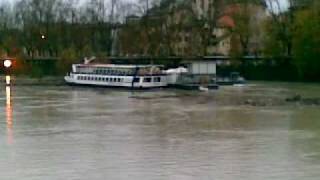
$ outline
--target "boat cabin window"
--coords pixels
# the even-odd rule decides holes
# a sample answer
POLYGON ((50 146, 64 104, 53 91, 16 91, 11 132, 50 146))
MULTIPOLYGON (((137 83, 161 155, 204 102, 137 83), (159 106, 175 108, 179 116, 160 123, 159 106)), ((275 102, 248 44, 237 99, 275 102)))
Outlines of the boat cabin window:
POLYGON ((136 83, 140 82, 140 78, 136 78, 138 77, 134 78, 133 82, 136 83))
POLYGON ((154 82, 161 82, 161 77, 155 77, 154 80, 154 82))
POLYGON ((150 83, 152 80, 152 78, 150 77, 146 77, 148 78, 144 78, 144 82, 146 82, 150 83))

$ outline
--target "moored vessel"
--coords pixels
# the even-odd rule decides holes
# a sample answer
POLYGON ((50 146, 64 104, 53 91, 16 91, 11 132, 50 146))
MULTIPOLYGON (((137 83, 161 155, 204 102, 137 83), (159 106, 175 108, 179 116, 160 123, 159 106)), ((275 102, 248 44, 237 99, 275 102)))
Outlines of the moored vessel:
POLYGON ((65 80, 68 84, 75 85, 85 85, 107 87, 118 87, 139 89, 144 88, 159 88, 167 86, 167 76, 162 70, 163 67, 158 65, 128 65, 106 64, 72 64, 72 72, 65 76, 65 80))

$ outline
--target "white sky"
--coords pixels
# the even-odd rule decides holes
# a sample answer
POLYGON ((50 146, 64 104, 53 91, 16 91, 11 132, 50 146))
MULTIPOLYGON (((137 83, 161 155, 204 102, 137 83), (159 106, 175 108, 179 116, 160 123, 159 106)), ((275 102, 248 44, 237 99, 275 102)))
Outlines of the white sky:
MULTIPOLYGON (((0 4, 2 4, 4 2, 15 2, 19 0, 0 0, 0 4)), ((138 0, 125 0, 123 1, 133 2, 138 0)), ((80 2, 86 1, 84 0, 74 0, 80 2)), ((104 0, 107 1, 111 1, 109 0, 104 0)))
MULTIPOLYGON (((0 0, 0 4, 4 3, 5 2, 14 2, 19 0, 0 0)), ((287 0, 283 0, 279 1, 281 2, 284 8, 285 9, 287 5, 287 0)), ((137 1, 139 0, 123 0, 126 1, 130 2, 131 1, 132 2, 137 1)), ((86 1, 84 0, 77 0, 75 1, 81 2, 82 1, 86 1)), ((111 0, 107 0, 105 1, 109 1, 111 0)))

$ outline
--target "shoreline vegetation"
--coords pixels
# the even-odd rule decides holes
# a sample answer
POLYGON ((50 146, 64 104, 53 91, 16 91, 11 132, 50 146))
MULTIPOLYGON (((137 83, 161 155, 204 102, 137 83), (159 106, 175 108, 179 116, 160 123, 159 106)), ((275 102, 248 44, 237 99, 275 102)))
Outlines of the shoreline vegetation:
MULTIPOLYGON (((223 64, 217 65, 217 76, 222 77, 228 77, 231 72, 239 72, 246 80, 255 81, 272 81, 295 82, 320 82, 319 80, 300 78, 299 76, 297 67, 292 64, 288 59, 284 60, 262 59, 236 60, 239 62, 230 65, 228 62, 232 62, 235 60, 222 60, 226 62, 223 64)), ((81 63, 84 61, 75 58, 74 60, 68 60, 68 58, 63 58, 59 59, 36 59, 20 60, 15 63, 15 67, 10 70, 9 74, 20 77, 26 77, 38 79, 49 77, 62 77, 70 72, 72 63, 81 63)), ((174 57, 176 58, 156 58, 152 59, 146 58, 142 58, 138 61, 134 60, 140 58, 135 58, 124 60, 121 58, 112 60, 101 60, 98 62, 105 63, 138 64, 146 64, 151 63, 164 65, 167 68, 176 67, 184 63, 187 58, 180 57, 182 58, 174 57)), ((6 74, 3 69, 0 68, 0 75, 6 74)), ((197 59, 201 60, 201 58, 188 58, 191 59, 197 59)), ((101 58, 105 59, 109 58, 101 58)))
MULTIPOLYGON (((0 3, 0 60, 9 57, 16 59, 16 63, 12 73, 16 75, 27 75, 31 77, 60 76, 70 71, 71 65, 86 57, 151 57, 151 62, 156 63, 156 57, 200 57, 211 56, 231 57, 229 66, 218 66, 218 75, 224 76, 233 71, 239 72, 248 80, 293 81, 320 82, 320 16, 320 2, 316 0, 288 0, 288 8, 284 9, 280 0, 199 0, 195 1, 187 0, 141 0, 132 2, 122 1, 88 0, 76 5, 73 0, 17 0, 14 4, 5 1, 0 3), (242 57, 264 57, 264 60, 254 59, 244 61, 242 57)), ((159 62, 169 67, 173 63, 170 58, 159 62)), ((0 67, 0 75, 3 71, 2 67, 0 67)), ((137 60, 136 64, 143 63, 137 60)))

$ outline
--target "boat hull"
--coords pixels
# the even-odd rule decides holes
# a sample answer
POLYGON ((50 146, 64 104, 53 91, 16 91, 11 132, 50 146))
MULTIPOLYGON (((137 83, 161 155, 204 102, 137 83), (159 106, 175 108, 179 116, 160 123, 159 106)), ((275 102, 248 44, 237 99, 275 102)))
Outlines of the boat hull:
MULTIPOLYGON (((97 81, 83 80, 79 80, 75 77, 67 76, 64 77, 66 83, 69 85, 74 86, 88 86, 93 87, 112 88, 117 88, 136 89, 147 89, 162 88, 167 87, 167 83, 165 82, 152 83, 140 82, 142 81, 132 83, 132 81, 130 82, 105 82, 97 81)), ((164 78, 166 77, 161 77, 164 78)))

